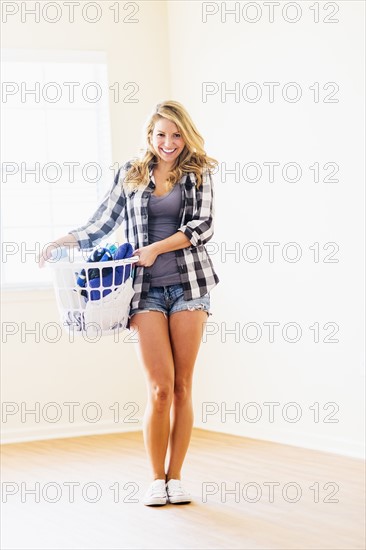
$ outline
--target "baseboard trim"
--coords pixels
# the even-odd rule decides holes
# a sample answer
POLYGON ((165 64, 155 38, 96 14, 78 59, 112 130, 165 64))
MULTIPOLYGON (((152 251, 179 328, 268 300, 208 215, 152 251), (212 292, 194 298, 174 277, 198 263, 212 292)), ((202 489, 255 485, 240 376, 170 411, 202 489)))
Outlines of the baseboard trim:
POLYGON ((219 423, 216 425, 211 423, 209 427, 203 424, 196 425, 195 428, 201 429, 206 431, 215 432, 242 437, 255 440, 275 443, 326 453, 339 455, 357 459, 365 459, 365 447, 361 442, 329 437, 323 435, 319 436, 315 434, 307 433, 302 432, 298 434, 284 430, 277 430, 274 438, 272 433, 262 436, 256 434, 253 438, 253 434, 247 435, 226 424, 226 428, 224 431, 219 423))
POLYGON ((1 444, 10 444, 37 441, 38 440, 50 440, 54 439, 111 434, 118 433, 126 433, 140 431, 142 430, 142 418, 137 418, 138 422, 131 423, 127 425, 125 423, 121 424, 111 423, 98 423, 98 426, 95 425, 81 424, 70 427, 70 425, 64 426, 60 425, 51 429, 47 426, 38 429, 16 430, 3 431, 1 435, 1 444))

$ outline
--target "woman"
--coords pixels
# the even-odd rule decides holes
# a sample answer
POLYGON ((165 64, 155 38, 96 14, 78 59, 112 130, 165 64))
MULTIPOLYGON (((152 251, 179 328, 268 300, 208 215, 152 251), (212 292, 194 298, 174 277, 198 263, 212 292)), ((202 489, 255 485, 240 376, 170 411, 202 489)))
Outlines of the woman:
POLYGON ((143 424, 144 442, 151 464, 153 480, 143 499, 145 505, 165 505, 168 500, 173 504, 191 502, 191 498, 181 483, 181 469, 189 445, 193 423, 192 392, 192 377, 203 329, 210 312, 210 290, 220 282, 204 245, 213 236, 214 195, 211 170, 219 163, 204 153, 204 141, 184 107, 176 101, 168 101, 158 104, 146 125, 146 150, 141 159, 129 161, 118 171, 112 187, 95 213, 84 226, 70 232, 45 250, 40 265, 51 256, 56 245, 92 248, 124 222, 125 237, 134 247, 134 254, 140 256, 134 271, 134 295, 131 301, 127 329, 136 331, 138 338, 137 352, 145 372, 148 391, 148 401, 143 424), (165 461, 169 443, 170 447, 169 464, 165 472, 165 461))

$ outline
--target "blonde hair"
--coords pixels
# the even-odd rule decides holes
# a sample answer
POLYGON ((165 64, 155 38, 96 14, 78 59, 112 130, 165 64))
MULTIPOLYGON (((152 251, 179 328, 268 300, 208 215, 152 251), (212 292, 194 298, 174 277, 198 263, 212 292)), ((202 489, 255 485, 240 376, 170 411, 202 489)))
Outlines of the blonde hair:
POLYGON ((157 104, 152 113, 148 118, 144 126, 144 138, 146 145, 139 150, 144 152, 142 158, 131 160, 131 166, 126 173, 123 184, 126 191, 131 191, 140 185, 149 183, 149 163, 158 164, 158 158, 152 148, 152 136, 155 125, 159 119, 165 118, 173 122, 177 127, 183 139, 185 145, 168 175, 167 184, 167 190, 171 190, 174 186, 176 182, 180 180, 184 174, 191 172, 195 175, 197 188, 202 184, 202 175, 205 170, 211 171, 218 165, 218 161, 211 157, 207 156, 204 150, 204 141, 183 105, 176 101, 171 100, 157 104))

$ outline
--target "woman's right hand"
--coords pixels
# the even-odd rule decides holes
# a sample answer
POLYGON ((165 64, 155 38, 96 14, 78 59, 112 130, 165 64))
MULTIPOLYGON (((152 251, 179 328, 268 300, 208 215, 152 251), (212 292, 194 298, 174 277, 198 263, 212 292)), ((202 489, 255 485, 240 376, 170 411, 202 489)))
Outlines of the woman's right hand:
POLYGON ((50 244, 44 247, 41 252, 38 256, 37 259, 39 266, 39 268, 43 268, 45 266, 45 262, 49 260, 52 256, 54 250, 56 250, 60 246, 55 243, 50 243, 50 244))
POLYGON ((68 234, 60 238, 55 241, 44 246, 37 258, 38 263, 40 268, 42 268, 45 266, 45 262, 51 259, 53 252, 56 251, 62 247, 66 246, 67 247, 73 247, 78 246, 78 243, 74 236, 70 234, 68 234))

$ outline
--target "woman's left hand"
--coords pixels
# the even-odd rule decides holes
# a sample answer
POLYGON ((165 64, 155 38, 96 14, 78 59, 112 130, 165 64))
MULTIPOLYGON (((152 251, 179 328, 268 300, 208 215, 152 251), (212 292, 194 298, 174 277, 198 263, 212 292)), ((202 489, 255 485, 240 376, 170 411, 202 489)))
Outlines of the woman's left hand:
POLYGON ((138 255, 140 260, 133 265, 148 267, 152 265, 155 261, 158 255, 153 245, 153 244, 149 245, 141 248, 135 249, 133 253, 133 256, 138 255))

